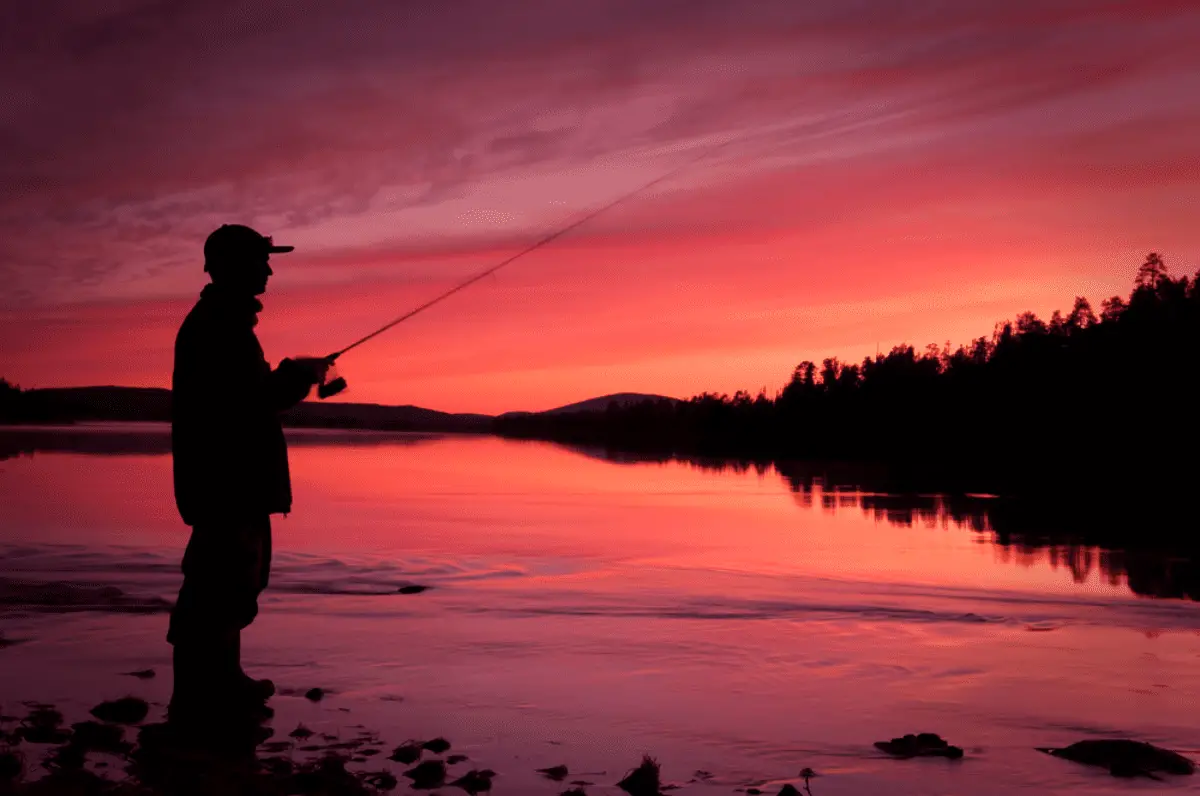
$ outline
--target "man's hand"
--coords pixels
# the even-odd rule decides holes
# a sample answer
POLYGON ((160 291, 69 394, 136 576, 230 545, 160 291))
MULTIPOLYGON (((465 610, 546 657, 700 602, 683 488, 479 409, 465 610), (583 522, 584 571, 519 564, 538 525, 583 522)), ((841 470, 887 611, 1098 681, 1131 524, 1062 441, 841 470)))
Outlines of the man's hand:
POLYGON ((291 360, 298 369, 306 378, 311 385, 323 384, 326 374, 331 364, 330 360, 326 358, 297 358, 291 360))

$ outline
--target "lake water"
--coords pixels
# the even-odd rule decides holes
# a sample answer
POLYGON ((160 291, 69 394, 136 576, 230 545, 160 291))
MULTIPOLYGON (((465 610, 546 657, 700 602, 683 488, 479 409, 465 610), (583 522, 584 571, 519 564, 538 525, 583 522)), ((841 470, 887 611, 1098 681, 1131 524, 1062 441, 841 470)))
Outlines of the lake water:
MULTIPOLYGON (((341 432, 291 432, 295 512, 275 520, 276 567, 257 622, 245 634, 245 667, 286 689, 273 700, 277 737, 301 723, 335 735, 365 724, 392 742, 443 735, 476 766, 497 770, 494 794, 559 794, 566 786, 541 779, 533 770, 564 763, 596 793, 619 793, 614 783, 649 752, 684 793, 728 793, 754 785, 771 794, 811 766, 813 794, 1103 793, 1190 788, 1192 777, 1164 783, 1126 781, 1033 751, 1093 737, 1130 736, 1192 754, 1200 747, 1200 604, 1133 593, 1119 557, 1087 548, 1001 546, 987 526, 987 500, 980 499, 968 522, 930 498, 918 506, 785 478, 773 469, 720 470, 679 463, 621 463, 550 444, 489 438, 341 432), (936 732, 967 751, 964 761, 885 759, 871 743, 909 732, 936 732), (315 685, 331 693, 315 705, 295 695, 315 685), (433 587, 422 594, 397 594, 408 583, 433 587), (714 774, 707 782, 689 782, 698 769, 714 774)), ((0 634, 12 644, 0 647, 0 708, 25 699, 52 702, 77 721, 100 699, 138 693, 163 709, 171 687, 164 607, 176 592, 187 531, 174 512, 168 439, 164 427, 107 427, 0 434, 0 634), (154 667, 159 677, 143 682, 120 673, 154 667)))

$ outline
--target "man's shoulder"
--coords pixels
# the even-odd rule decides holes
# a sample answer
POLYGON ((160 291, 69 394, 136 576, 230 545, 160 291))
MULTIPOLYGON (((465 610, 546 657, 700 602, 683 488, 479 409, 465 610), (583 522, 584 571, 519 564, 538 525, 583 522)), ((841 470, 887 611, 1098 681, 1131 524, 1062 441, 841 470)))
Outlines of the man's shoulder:
POLYGON ((241 323, 228 313, 201 298, 194 305, 180 324, 179 335, 198 335, 219 334, 230 335, 245 334, 249 332, 250 336, 254 336, 253 328, 241 323))
POLYGON ((218 330, 212 313, 206 311, 203 301, 197 301, 181 322, 176 337, 177 344, 186 342, 201 337, 208 337, 218 330))
POLYGON ((225 313, 215 311, 201 299, 192 309, 183 320, 177 333, 175 343, 176 357, 206 356, 218 351, 237 360, 244 358, 258 360, 264 358, 262 347, 252 326, 236 322, 225 313))

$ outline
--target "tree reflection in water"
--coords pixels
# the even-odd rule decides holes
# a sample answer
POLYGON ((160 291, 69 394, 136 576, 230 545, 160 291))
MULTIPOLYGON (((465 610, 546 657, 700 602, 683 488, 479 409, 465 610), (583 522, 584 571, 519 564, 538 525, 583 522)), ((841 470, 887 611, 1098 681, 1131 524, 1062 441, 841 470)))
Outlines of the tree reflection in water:
POLYGON ((1087 582, 1097 571, 1112 586, 1126 585, 1136 595, 1160 598, 1200 600, 1200 549, 1193 528, 1183 520, 1191 516, 1192 502, 1188 495, 1159 495, 1156 501, 1110 494, 1062 493, 1022 501, 989 495, 939 493, 934 485, 917 490, 908 478, 880 466, 643 454, 608 450, 597 446, 570 446, 577 451, 616 463, 675 462, 702 470, 781 476, 801 508, 827 510, 859 509, 876 520, 901 527, 952 528, 976 533, 995 546, 1002 561, 1027 566, 1044 561, 1054 568, 1066 568, 1076 583, 1087 582))

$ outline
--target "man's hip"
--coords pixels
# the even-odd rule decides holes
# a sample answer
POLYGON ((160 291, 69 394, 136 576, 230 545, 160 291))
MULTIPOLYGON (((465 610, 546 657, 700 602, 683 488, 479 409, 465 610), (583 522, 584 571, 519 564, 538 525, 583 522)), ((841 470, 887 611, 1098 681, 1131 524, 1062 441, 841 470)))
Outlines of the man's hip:
POLYGON ((255 517, 203 522, 194 526, 182 562, 184 581, 175 607, 172 612, 168 641, 175 644, 187 637, 209 637, 226 634, 247 627, 258 613, 258 595, 268 586, 272 552, 270 515, 263 514, 255 517))

